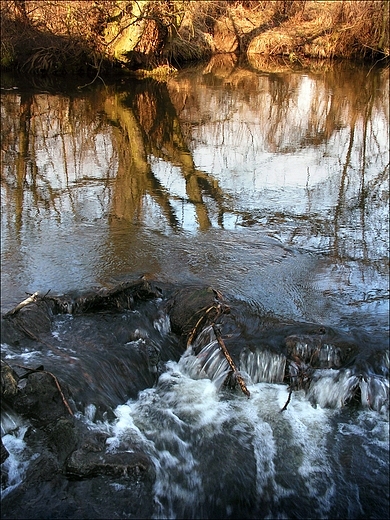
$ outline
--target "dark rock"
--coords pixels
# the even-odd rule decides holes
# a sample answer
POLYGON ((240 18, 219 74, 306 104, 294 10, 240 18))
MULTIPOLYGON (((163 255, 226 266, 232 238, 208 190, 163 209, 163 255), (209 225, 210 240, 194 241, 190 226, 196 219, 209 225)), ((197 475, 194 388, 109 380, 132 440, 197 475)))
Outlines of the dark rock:
POLYGON ((311 368, 339 368, 349 361, 356 352, 356 345, 350 342, 329 342, 326 335, 319 335, 313 334, 311 335, 292 335, 286 338, 285 342, 287 351, 287 356, 294 361, 298 361, 304 363, 309 364, 311 368))
POLYGON ((1 517, 5 519, 71 519, 78 520, 82 518, 89 519, 131 519, 138 520, 151 518, 153 513, 153 496, 152 483, 143 481, 129 483, 126 479, 116 479, 100 476, 91 479, 75 480, 68 480, 60 474, 55 474, 51 480, 31 481, 14 490, 2 500, 1 517))
POLYGON ((115 477, 122 477, 134 480, 145 478, 153 480, 155 475, 153 466, 150 460, 145 454, 138 452, 132 452, 106 453, 102 451, 97 452, 88 450, 84 447, 73 452, 66 463, 65 470, 67 476, 73 478, 89 478, 104 475, 115 477))
POLYGON ((76 449, 80 432, 80 428, 76 428, 74 421, 70 418, 61 418, 54 424, 46 428, 47 440, 47 445, 51 451, 57 453, 58 459, 60 464, 63 464, 71 452, 76 449))
POLYGON ((40 334, 51 331, 52 319, 52 312, 51 305, 42 298, 23 307, 18 311, 13 314, 9 314, 3 317, 1 331, 1 338, 2 342, 12 345, 16 345, 26 338, 36 340, 40 334))
POLYGON ((222 302, 219 293, 210 287, 187 287, 174 293, 168 305, 168 310, 170 317, 172 331, 180 335, 186 335, 190 333, 198 323, 203 316, 204 318, 203 326, 214 319, 217 314, 217 306, 220 305, 223 312, 228 312, 228 307, 222 302))
POLYGON ((9 452, 8 452, 1 439, 1 447, 0 460, 0 464, 4 464, 2 463, 6 461, 9 456, 9 452))
MULTIPOLYGON (((40 427, 44 427, 51 423, 55 422, 62 417, 69 414, 53 377, 45 372, 32 372, 27 378, 19 380, 19 395, 14 401, 13 407, 16 412, 30 419, 32 423, 40 427)), ((65 391, 64 387, 61 391, 65 391)))

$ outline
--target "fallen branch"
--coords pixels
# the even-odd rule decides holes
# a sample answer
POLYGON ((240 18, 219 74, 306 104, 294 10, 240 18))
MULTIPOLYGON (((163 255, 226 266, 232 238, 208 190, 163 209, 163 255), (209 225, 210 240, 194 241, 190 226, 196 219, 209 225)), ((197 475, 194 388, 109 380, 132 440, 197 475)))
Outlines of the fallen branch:
POLYGON ((35 292, 27 298, 21 302, 14 308, 10 311, 7 312, 3 317, 7 317, 15 314, 24 307, 31 303, 33 303, 36 301, 39 294, 38 292, 35 292))
POLYGON ((217 312, 216 317, 220 315, 222 311, 221 310, 221 305, 219 304, 217 305, 213 305, 206 309, 202 309, 197 312, 201 312, 203 313, 188 336, 187 341, 187 347, 192 343, 194 338, 197 334, 200 325, 206 320, 209 313, 214 310, 217 312))
POLYGON ((214 325, 212 325, 217 340, 220 347, 233 372, 235 378, 239 384, 243 392, 249 399, 250 393, 246 386, 244 381, 237 368, 227 348, 222 339, 221 334, 217 327, 214 325))

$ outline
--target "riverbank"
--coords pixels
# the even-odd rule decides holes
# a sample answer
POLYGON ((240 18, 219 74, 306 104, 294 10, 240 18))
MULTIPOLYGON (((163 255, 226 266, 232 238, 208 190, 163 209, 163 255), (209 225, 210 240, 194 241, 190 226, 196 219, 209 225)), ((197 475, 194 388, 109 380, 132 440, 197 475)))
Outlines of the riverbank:
POLYGON ((388 59, 390 55, 389 36, 389 1, 311 1, 307 0, 249 1, 169 2, 147 1, 98 2, 86 1, 59 1, 49 2, 21 0, 1 2, 1 70, 17 70, 27 73, 50 74, 89 74, 103 77, 117 71, 154 70, 168 72, 189 62, 205 60, 214 55, 232 53, 249 62, 267 58, 283 57, 291 62, 307 59, 330 59, 339 58, 372 60, 376 61, 388 59))

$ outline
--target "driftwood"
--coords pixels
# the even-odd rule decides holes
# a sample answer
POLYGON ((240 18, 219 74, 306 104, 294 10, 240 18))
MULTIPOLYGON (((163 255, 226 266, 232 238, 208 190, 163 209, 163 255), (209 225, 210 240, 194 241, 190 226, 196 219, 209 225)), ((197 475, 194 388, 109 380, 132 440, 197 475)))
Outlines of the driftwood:
POLYGON ((217 319, 222 315, 230 313, 230 307, 223 302, 223 296, 220 292, 210 288, 208 295, 209 296, 213 295, 213 304, 201 308, 190 314, 186 321, 192 328, 187 332, 188 329, 185 326, 182 334, 186 335, 186 344, 187 348, 192 344, 194 340, 208 323, 212 327, 221 351, 228 363, 231 369, 231 373, 240 386, 241 389, 246 396, 250 398, 250 393, 231 356, 223 340, 220 332, 216 324, 217 319))
POLYGON ((198 320, 195 325, 195 326, 189 334, 187 340, 187 348, 191 344, 196 336, 197 336, 202 325, 205 325, 208 319, 210 314, 214 311, 215 315, 214 316, 214 320, 221 314, 224 312, 220 304, 216 304, 218 305, 213 305, 207 308, 202 309, 197 313, 202 313, 201 317, 198 320))
POLYGON ((14 307, 12 310, 7 312, 4 316, 5 317, 11 316, 17 313, 21 309, 26 306, 37 301, 39 294, 40 293, 36 292, 32 294, 27 298, 14 307))

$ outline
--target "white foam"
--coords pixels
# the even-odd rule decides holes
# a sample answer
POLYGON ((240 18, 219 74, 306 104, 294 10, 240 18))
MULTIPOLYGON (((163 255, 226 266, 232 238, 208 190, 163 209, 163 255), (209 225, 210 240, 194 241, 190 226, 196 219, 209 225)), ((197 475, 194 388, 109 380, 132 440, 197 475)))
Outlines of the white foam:
POLYGON ((379 376, 367 376, 360 379, 359 385, 361 392, 361 402, 364 408, 365 407, 387 414, 389 406, 389 381, 387 378, 379 376))
MULTIPOLYGON (((107 442, 111 449, 118 447, 125 437, 136 439, 151 457, 156 468, 157 476, 154 490, 156 507, 154 518, 174 518, 180 514, 179 504, 184 502, 189 509, 198 507, 205 500, 204 484, 208 477, 206 468, 202 466, 202 450, 211 443, 216 435, 222 435, 228 444, 233 442, 244 458, 251 452, 256 464, 256 482, 258 501, 266 499, 277 505, 280 500, 297 493, 297 487, 292 475, 291 485, 278 483, 276 462, 282 457, 289 456, 288 449, 295 445, 296 458, 292 462, 306 489, 306 493, 313 503, 313 511, 319 517, 325 517, 329 511, 335 491, 327 453, 326 438, 330 430, 328 415, 331 411, 312 406, 303 392, 294 392, 286 411, 280 413, 288 397, 287 386, 268 383, 258 383, 249 387, 252 398, 248 399, 239 393, 222 395, 209 379, 193 379, 184 372, 188 365, 181 363, 169 362, 156 387, 141 392, 137 401, 132 400, 116 409, 117 420, 112 429, 112 436, 107 442), (287 453, 282 452, 285 446, 287 453)), ((287 518, 289 513, 282 508, 277 510, 278 518, 287 518)), ((276 511, 271 509, 263 514, 273 519, 276 511)), ((223 479, 223 460, 221 460, 221 478, 223 479)))
POLYGON ((22 483, 30 462, 39 455, 37 454, 31 455, 24 440, 25 434, 29 426, 25 425, 20 427, 11 434, 7 434, 2 437, 2 441, 9 454, 8 457, 2 465, 2 473, 6 474, 6 485, 4 489, 2 489, 2 499, 6 496, 14 489, 22 483))
POLYGON ((308 393, 308 399, 317 403, 322 407, 340 408, 344 406, 348 400, 352 398, 359 384, 359 378, 349 370, 344 370, 342 371, 330 369, 324 369, 322 370, 317 370, 314 375, 308 393))
POLYGON ((159 318, 155 319, 153 324, 155 329, 163 336, 167 335, 171 330, 171 327, 169 315, 165 313, 164 313, 159 316, 159 318))

